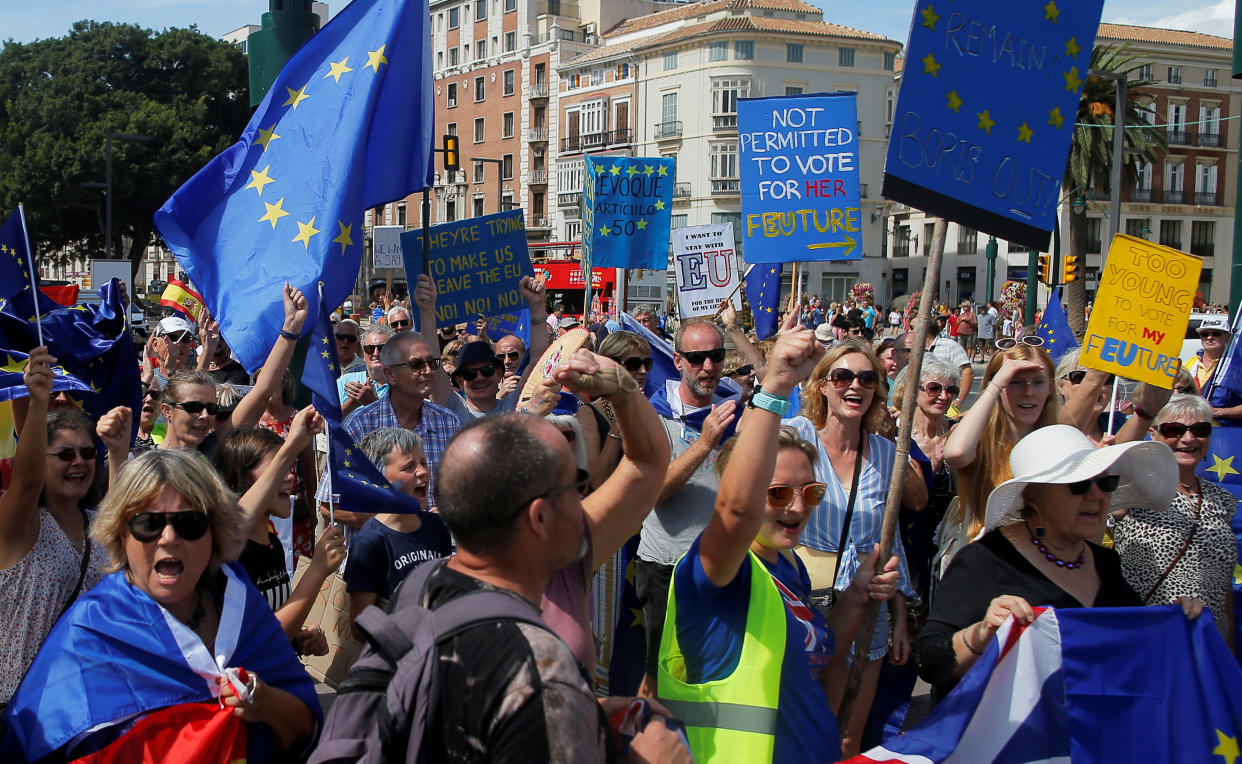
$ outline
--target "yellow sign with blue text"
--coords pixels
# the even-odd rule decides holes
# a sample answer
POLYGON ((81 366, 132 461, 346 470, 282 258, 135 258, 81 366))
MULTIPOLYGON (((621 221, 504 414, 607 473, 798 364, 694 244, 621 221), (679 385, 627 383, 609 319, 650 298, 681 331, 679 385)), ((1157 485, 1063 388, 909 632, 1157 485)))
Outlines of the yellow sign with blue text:
POLYGON ((1171 388, 1179 366, 1178 359, 1198 285, 1202 263, 1200 258, 1135 237, 1119 234, 1112 241, 1082 345, 1080 363, 1085 367, 1098 369, 1167 389, 1171 388))

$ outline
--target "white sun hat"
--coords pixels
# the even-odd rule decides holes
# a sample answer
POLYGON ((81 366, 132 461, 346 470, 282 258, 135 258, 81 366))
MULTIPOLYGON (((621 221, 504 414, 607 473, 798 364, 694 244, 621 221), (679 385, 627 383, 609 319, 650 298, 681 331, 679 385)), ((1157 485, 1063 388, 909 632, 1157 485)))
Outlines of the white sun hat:
POLYGON ((1178 470, 1174 454, 1165 444, 1151 441, 1127 443, 1097 448, 1078 428, 1059 424, 1037 429, 1018 442, 1010 454, 1010 464, 1014 477, 995 488, 988 497, 984 530, 991 530, 1021 519, 1022 494, 1027 484, 1067 484, 1093 478, 1104 473, 1119 475, 1121 479, 1117 490, 1111 494, 1110 509, 1142 507, 1163 508, 1168 507, 1177 492, 1178 470))

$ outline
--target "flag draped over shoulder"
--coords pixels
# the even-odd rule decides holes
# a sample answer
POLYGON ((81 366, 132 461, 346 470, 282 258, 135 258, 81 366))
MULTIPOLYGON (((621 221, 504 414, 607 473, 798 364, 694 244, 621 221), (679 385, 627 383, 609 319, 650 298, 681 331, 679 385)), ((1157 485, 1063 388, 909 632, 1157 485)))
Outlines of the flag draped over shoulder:
POLYGON ((745 279, 744 291, 754 317, 756 334, 759 340, 764 340, 776 333, 780 318, 778 304, 780 295, 782 263, 770 264, 761 263, 754 266, 745 279))
POLYGON ((1054 290, 1050 299, 1044 311, 1035 334, 1044 340, 1044 348, 1049 352, 1054 364, 1059 362, 1061 358, 1071 351, 1080 346, 1069 326, 1066 314, 1062 305, 1059 291, 1054 290))
POLYGON ((304 291, 313 314, 318 312, 317 281, 325 282, 324 300, 334 308, 352 291, 363 253, 363 210, 401 198, 431 184, 434 109, 427 0, 354 0, 296 53, 284 67, 239 140, 187 181, 155 215, 155 225, 201 293, 228 343, 247 370, 258 370, 276 340, 283 318, 281 288, 286 281, 304 291))
MULTIPOLYGON (((270 608, 238 563, 227 563, 223 570, 226 581, 214 657, 195 634, 127 580, 124 572, 113 573, 81 597, 56 624, 5 712, 6 733, 0 748, 0 761, 33 761, 56 751, 68 758, 71 743, 78 754, 122 749, 136 742, 130 737, 144 732, 151 744, 176 742, 185 720, 182 712, 165 719, 174 729, 155 730, 150 723, 127 730, 123 727, 142 715, 187 704, 210 703, 218 694, 216 680, 224 668, 244 668, 259 675, 266 684, 291 692, 322 722, 321 708, 313 686, 270 608)), ((275 753, 269 728, 249 724, 246 751, 250 761, 272 761, 275 753)), ((146 750, 152 761, 184 761, 177 746, 167 751, 146 750)), ((227 738, 236 732, 227 725, 206 725, 227 738)))
POLYGON ((1035 622, 1024 628, 1008 621, 954 690, 914 729, 850 760, 854 764, 874 762, 968 762, 974 763, 1061 762, 1080 764, 1149 761, 1213 764, 1237 759, 1242 731, 1242 699, 1235 694, 1242 681, 1242 671, 1221 639, 1208 611, 1188 622, 1179 606, 1139 608, 1089 608, 1061 610, 1038 608, 1035 622))

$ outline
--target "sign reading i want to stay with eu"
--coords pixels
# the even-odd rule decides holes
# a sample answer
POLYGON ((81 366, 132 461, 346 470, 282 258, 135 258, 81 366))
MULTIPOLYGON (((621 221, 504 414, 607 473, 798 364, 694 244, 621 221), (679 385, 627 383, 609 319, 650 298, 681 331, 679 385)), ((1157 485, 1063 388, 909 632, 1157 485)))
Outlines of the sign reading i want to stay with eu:
MULTIPOLYGON (((533 276, 527 243, 523 214, 520 209, 503 212, 430 227, 429 235, 430 250, 429 269, 437 291, 437 327, 522 311, 527 307, 518 288, 522 276, 533 276)), ((423 234, 420 229, 402 234, 401 243, 407 282, 413 285, 423 271, 423 234)))
POLYGON ((915 9, 902 84, 891 129, 883 187, 883 196, 1015 242, 1042 250, 1048 248, 1083 84, 1088 75, 1092 50, 1104 0, 1023 0, 1011 3, 992 0, 919 0, 915 9))
POLYGON ((675 162, 674 158, 604 157, 587 155, 583 195, 583 268, 667 269, 672 199, 675 180, 675 162))
POLYGON ((856 94, 852 92, 739 100, 738 109, 743 238, 743 254, 749 263, 860 259, 861 223, 856 94))

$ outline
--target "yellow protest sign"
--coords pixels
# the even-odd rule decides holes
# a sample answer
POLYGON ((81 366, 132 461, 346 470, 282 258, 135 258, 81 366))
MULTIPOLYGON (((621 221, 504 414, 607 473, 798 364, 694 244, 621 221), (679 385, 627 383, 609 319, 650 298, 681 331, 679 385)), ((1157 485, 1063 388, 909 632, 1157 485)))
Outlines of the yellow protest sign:
POLYGON ((1082 347, 1080 362, 1085 367, 1098 369, 1165 388, 1171 388, 1178 368, 1178 358, 1192 309, 1202 264, 1201 258, 1130 236, 1118 234, 1111 244, 1082 347))

